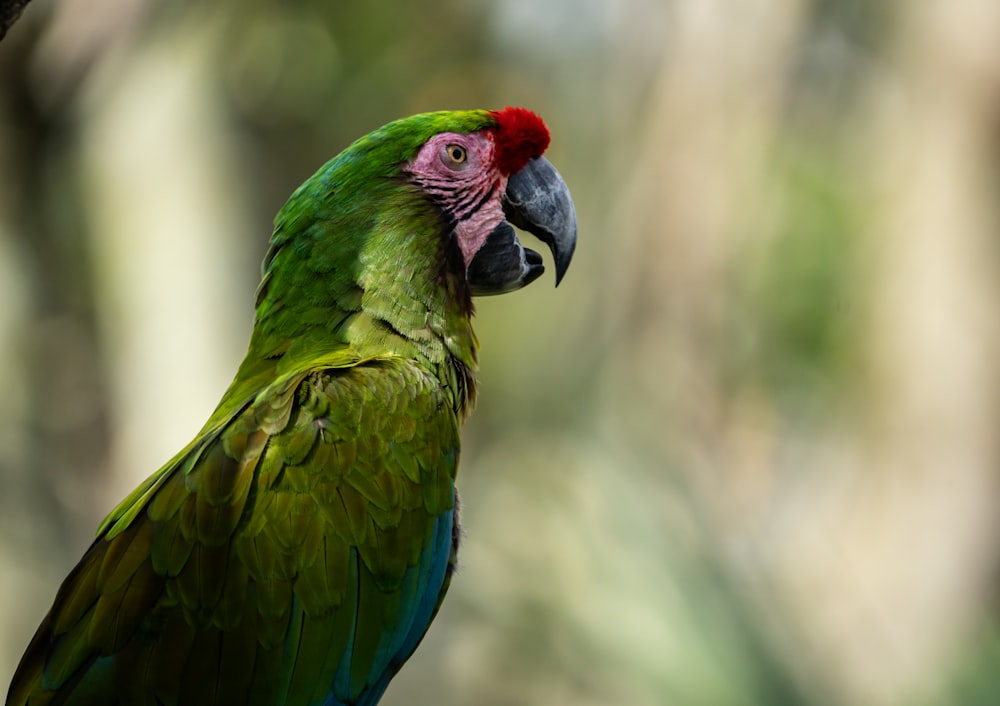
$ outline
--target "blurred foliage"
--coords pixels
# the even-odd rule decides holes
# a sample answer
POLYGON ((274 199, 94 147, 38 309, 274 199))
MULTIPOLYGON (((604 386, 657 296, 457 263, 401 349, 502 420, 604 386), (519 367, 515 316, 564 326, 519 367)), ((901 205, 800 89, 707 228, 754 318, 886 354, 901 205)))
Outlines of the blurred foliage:
POLYGON ((969 0, 949 4, 818 0, 684 0, 329 3, 36 0, 0 45, 0 544, 1 682, 8 677, 56 589, 107 510, 199 428, 238 362, 250 323, 252 295, 272 217, 292 189, 350 141, 392 118, 424 110, 525 104, 544 115, 553 132, 550 156, 572 187, 580 219, 580 244, 573 267, 557 292, 544 279, 523 292, 478 302, 477 329, 482 345, 480 406, 466 428, 460 477, 466 534, 460 573, 429 636, 390 689, 383 703, 727 705, 732 704, 988 704, 1000 699, 997 596, 998 339, 997 154, 1000 6, 969 0))
POLYGON ((773 158, 773 188, 784 197, 767 244, 749 243, 746 258, 735 259, 729 276, 735 288, 734 299, 744 303, 733 312, 739 316, 728 325, 736 336, 729 375, 735 383, 761 384, 766 388, 764 394, 780 403, 784 400, 801 410, 810 398, 834 402, 842 393, 849 393, 858 368, 856 341, 863 332, 857 314, 860 308, 857 257, 859 229, 845 168, 839 163, 835 145, 803 144, 791 137, 773 158))

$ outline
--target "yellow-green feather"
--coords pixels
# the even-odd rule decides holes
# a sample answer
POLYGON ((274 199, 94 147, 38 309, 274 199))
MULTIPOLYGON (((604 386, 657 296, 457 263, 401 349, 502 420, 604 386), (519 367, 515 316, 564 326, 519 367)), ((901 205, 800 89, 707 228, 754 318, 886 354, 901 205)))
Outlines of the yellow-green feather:
POLYGON ((248 353, 226 395, 197 438, 129 495, 100 525, 98 537, 66 581, 23 657, 8 697, 8 704, 308 704, 324 702, 372 704, 420 639, 447 588, 454 556, 455 477, 461 422, 473 403, 477 343, 470 324, 471 304, 459 253, 430 202, 401 179, 401 167, 431 135, 444 131, 468 132, 493 126, 493 117, 485 111, 427 114, 392 123, 353 144, 296 191, 278 215, 257 298, 256 322, 248 353))
POLYGON ((151 496, 148 490, 133 496, 143 507, 119 506, 116 515, 135 519, 121 528, 113 519, 65 584, 43 628, 45 647, 56 645, 45 655, 30 703, 46 703, 46 690, 57 690, 91 668, 94 659, 117 653, 121 664, 147 665, 137 672, 115 669, 115 689, 124 694, 144 690, 133 682, 155 668, 162 703, 216 703, 202 694, 186 694, 186 683, 211 684, 228 693, 247 693, 249 673, 258 668, 275 677, 278 691, 287 690, 288 703, 310 703, 332 687, 343 655, 335 646, 353 644, 346 698, 362 693, 382 673, 372 665, 389 660, 385 645, 400 641, 395 625, 417 574, 415 570, 439 515, 452 509, 458 415, 447 407, 439 381, 413 362, 390 357, 350 367, 313 370, 288 379, 289 388, 247 407, 198 451, 195 463, 168 465, 151 496), (328 429, 329 411, 365 421, 346 456, 335 452, 345 431, 328 429), (417 475, 396 466, 382 466, 392 444, 410 456, 417 475), (157 659, 180 639, 190 656, 185 661, 157 659), (270 435, 259 431, 282 420, 270 435))

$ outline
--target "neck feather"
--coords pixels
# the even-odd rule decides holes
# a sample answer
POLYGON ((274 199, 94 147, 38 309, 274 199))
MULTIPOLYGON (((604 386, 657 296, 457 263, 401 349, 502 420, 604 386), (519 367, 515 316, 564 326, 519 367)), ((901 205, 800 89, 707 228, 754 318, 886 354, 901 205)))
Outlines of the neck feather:
POLYGON ((367 230, 347 227, 333 219, 316 218, 292 236, 285 235, 289 223, 279 215, 258 294, 255 325, 248 352, 230 392, 244 400, 281 371, 308 369, 318 358, 343 349, 360 359, 390 355, 412 359, 423 365, 447 387, 459 413, 464 416, 474 403, 478 345, 471 324, 473 309, 460 249, 447 237, 442 235, 442 220, 414 194, 404 191, 410 199, 367 215, 367 230), (400 211, 422 217, 399 219, 400 211))

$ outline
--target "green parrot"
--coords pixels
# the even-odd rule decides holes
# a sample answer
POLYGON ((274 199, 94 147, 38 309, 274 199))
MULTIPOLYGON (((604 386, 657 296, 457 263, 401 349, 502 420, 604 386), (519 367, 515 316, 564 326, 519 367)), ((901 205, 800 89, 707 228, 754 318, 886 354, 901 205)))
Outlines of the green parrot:
POLYGON ((296 190, 277 215, 256 297, 255 323, 246 357, 215 412, 192 442, 128 496, 101 524, 94 542, 63 583, 18 666, 6 704, 198 706, 223 704, 373 706, 417 646, 438 610, 454 569, 459 534, 455 483, 460 427, 476 399, 477 342, 470 322, 473 296, 513 292, 542 274, 542 256, 521 246, 512 225, 537 235, 553 252, 557 285, 569 265, 576 243, 576 217, 568 189, 555 168, 541 156, 551 139, 543 120, 524 108, 425 113, 391 122, 354 142, 296 190))

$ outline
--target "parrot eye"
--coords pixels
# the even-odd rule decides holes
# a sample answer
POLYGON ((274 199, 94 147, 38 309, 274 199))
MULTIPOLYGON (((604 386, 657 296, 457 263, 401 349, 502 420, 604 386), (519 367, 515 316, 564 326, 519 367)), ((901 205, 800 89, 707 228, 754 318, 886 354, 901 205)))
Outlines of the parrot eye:
POLYGON ((467 153, 465 148, 457 144, 449 144, 445 146, 443 155, 445 163, 451 166, 456 166, 464 164, 467 160, 467 153))

